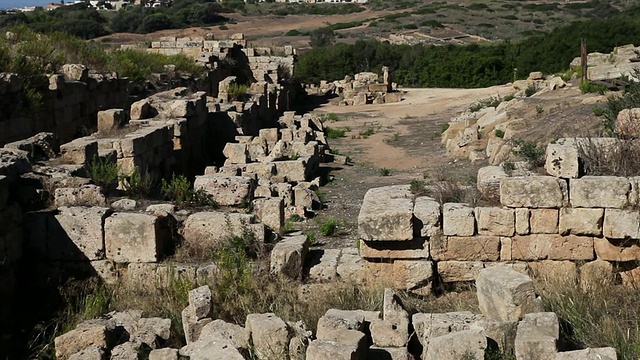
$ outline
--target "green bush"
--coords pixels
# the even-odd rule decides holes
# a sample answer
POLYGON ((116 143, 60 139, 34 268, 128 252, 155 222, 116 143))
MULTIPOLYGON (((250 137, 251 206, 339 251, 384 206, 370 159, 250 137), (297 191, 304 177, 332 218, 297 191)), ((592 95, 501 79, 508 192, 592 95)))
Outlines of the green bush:
POLYGON ((495 133, 494 131, 496 137, 500 138, 504 138, 505 132, 503 130, 495 129, 495 133))
POLYGON ((594 115, 599 117, 604 115, 605 111, 605 109, 601 107, 597 106, 593 108, 593 113, 594 115))
POLYGON ((153 180, 151 175, 148 172, 142 173, 137 166, 130 174, 122 177, 122 182, 125 194, 129 197, 138 198, 145 198, 149 196, 151 192, 153 185, 153 180))
POLYGON ((285 36, 301 36, 304 34, 298 30, 294 29, 291 30, 287 31, 285 34, 285 36))
POLYGON ((423 196, 427 194, 426 185, 425 181, 415 179, 410 182, 410 190, 413 195, 418 196, 423 196))
POLYGON ((161 193, 168 199, 176 202, 182 204, 186 203, 192 200, 193 194, 190 181, 186 177, 182 175, 176 175, 175 172, 172 176, 170 183, 163 179, 161 181, 161 193))
MULTIPOLYGON (((607 100, 607 104, 603 112, 604 117, 603 122, 606 131, 611 135, 616 134, 615 124, 619 112, 624 109, 636 108, 640 107, 640 84, 638 83, 631 82, 625 89, 624 93, 622 95, 610 97, 607 100)), ((635 70, 634 76, 636 77, 640 76, 640 70, 635 70)))
POLYGON ((120 172, 120 168, 114 159, 104 158, 94 158, 88 167, 88 172, 90 177, 95 184, 105 189, 107 189, 113 186, 117 185, 120 172))
POLYGON ((244 95, 246 95, 247 91, 247 86, 242 84, 231 83, 228 89, 228 94, 230 102, 231 101, 241 100, 244 95))
POLYGON ((375 134, 376 130, 375 128, 371 127, 368 128, 359 132, 359 135, 364 138, 367 138, 372 135, 375 134))
POLYGON ((378 171, 381 176, 390 176, 391 174, 391 170, 387 168, 380 168, 378 171))
POLYGON ((318 228, 320 233, 325 236, 333 236, 337 234, 338 229, 338 225, 339 225, 337 220, 333 218, 329 218, 320 223, 318 228))
POLYGON ((544 165, 546 147, 539 147, 535 142, 518 139, 512 140, 513 146, 513 150, 514 154, 520 156, 526 160, 531 166, 536 167, 540 167, 544 165))
POLYGON ((497 107, 502 101, 501 97, 498 94, 498 96, 482 99, 471 105, 470 110, 472 112, 476 112, 482 109, 490 107, 497 107))
POLYGON ((540 89, 538 84, 536 83, 532 83, 525 89, 525 93, 524 93, 526 97, 529 97, 533 95, 539 91, 540 89))
POLYGON ((584 94, 585 93, 597 93, 602 95, 603 94, 608 90, 606 86, 602 84, 596 83, 589 81, 585 81, 581 82, 579 87, 581 92, 584 94))
POLYGON ((336 138, 344 137, 346 132, 346 129, 342 129, 327 127, 325 127, 325 132, 328 138, 331 139, 338 139, 336 138))

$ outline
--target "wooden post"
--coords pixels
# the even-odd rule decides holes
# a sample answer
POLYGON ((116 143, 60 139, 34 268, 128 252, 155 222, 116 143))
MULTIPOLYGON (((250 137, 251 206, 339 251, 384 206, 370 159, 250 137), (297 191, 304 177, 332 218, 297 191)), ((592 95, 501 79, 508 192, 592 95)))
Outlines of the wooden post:
POLYGON ((588 81, 588 65, 587 44, 587 39, 585 38, 581 38, 581 67, 582 71, 581 78, 581 82, 586 81, 588 81))

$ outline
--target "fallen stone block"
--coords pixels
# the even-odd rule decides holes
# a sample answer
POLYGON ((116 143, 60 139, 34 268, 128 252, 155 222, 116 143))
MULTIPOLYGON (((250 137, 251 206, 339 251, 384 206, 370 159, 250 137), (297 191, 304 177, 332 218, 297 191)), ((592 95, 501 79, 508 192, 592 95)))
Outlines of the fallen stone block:
POLYGON ((109 109, 111 110, 99 111, 97 115, 97 127, 99 133, 107 133, 125 124, 126 120, 126 112, 122 109, 109 109))
POLYGON ((415 199, 413 211, 414 219, 414 232, 417 234, 419 230, 419 237, 428 237, 435 236, 441 233, 440 214, 441 216, 440 204, 432 198, 422 196, 415 199))
POLYGON ((428 348, 430 343, 430 339, 448 334, 452 332, 456 332, 468 330, 478 321, 482 319, 482 315, 477 315, 467 311, 463 312, 437 313, 417 313, 412 315, 412 323, 417 337, 423 347, 423 354, 428 348))
POLYGON ((59 359, 65 360, 84 349, 93 346, 98 346, 104 349, 108 348, 107 338, 108 334, 105 321, 95 320, 89 320, 81 323, 74 329, 60 336, 56 337, 54 341, 56 358, 59 359))
POLYGON ((554 144, 547 145, 546 152, 545 169, 549 175, 562 178, 577 178, 579 175, 579 161, 578 148, 573 142, 569 143, 565 143, 559 141, 554 144))
POLYGON ((223 150, 223 154, 226 158, 225 165, 230 164, 244 164, 248 162, 249 156, 248 150, 247 148, 247 144, 235 143, 227 143, 223 150))
POLYGON ((212 304, 211 302, 212 294, 209 286, 202 286, 195 289, 189 291, 188 295, 189 299, 189 310, 195 319, 198 320, 209 317, 211 310, 212 304))
POLYGON ((236 349, 230 341, 219 339, 215 339, 208 341, 198 341, 190 343, 180 349, 178 354, 182 357, 187 357, 191 360, 216 360, 220 359, 231 360, 245 360, 244 356, 236 349))
POLYGON ((481 270, 476 281, 477 294, 479 303, 479 307, 486 320, 509 322, 517 321, 523 318, 525 314, 542 311, 542 306, 541 301, 536 294, 531 278, 516 271, 506 268, 496 267, 481 270))
POLYGON ((342 251, 338 249, 323 249, 321 250, 313 250, 309 252, 310 263, 314 265, 309 270, 309 280, 314 281, 328 281, 335 280, 337 276, 337 271, 338 261, 342 251))
POLYGON ((264 314, 251 314, 247 315, 245 327, 250 334, 257 359, 262 360, 276 360, 285 359, 288 355, 289 335, 286 323, 272 313, 264 314))
POLYGON ((483 329, 476 326, 468 330, 459 331, 436 337, 431 338, 429 346, 427 350, 423 352, 423 360, 429 360, 452 359, 462 359, 466 356, 477 359, 484 359, 485 351, 487 347, 487 340, 483 329))
POLYGON ((105 254, 102 225, 109 214, 109 209, 100 207, 60 207, 58 213, 51 219, 52 223, 48 225, 48 254, 51 259, 71 261, 70 260, 82 261, 91 260, 100 260, 104 258, 105 254))
POLYGON ((306 234, 297 236, 285 238, 275 245, 271 253, 270 267, 271 273, 284 275, 296 279, 301 278, 305 260, 309 250, 310 243, 306 234))
POLYGON ((16 180, 19 176, 27 172, 31 171, 32 167, 27 157, 26 153, 21 151, 17 151, 6 149, 0 149, 0 175, 8 177, 8 181, 12 181, 16 180))
POLYGON ((515 354, 517 359, 527 360, 550 359, 556 359, 557 354, 556 343, 559 337, 559 322, 556 313, 544 313, 543 312, 526 314, 518 324, 515 342, 515 354))
POLYGON ((63 162, 69 164, 88 165, 93 161, 98 158, 98 143, 95 139, 83 137, 85 138, 79 138, 60 146, 61 156, 63 162))
POLYGON ((615 349, 611 347, 605 348, 588 348, 583 350, 579 350, 563 352, 559 352, 556 356, 555 360, 617 360, 617 354, 615 349))
POLYGON ((374 346, 369 348, 366 355, 366 359, 371 360, 416 360, 413 356, 408 350, 407 348, 396 348, 392 347, 384 348, 374 346))
POLYGON ((414 236, 413 225, 413 202, 411 199, 411 194, 406 186, 391 186, 386 187, 371 189, 365 194, 358 218, 358 234, 363 240, 374 241, 405 241, 412 240, 414 236))
POLYGON ((166 223, 165 219, 150 215, 145 214, 125 213, 114 213, 106 219, 104 225, 106 254, 108 259, 121 263, 138 262, 156 262, 163 256, 163 252, 173 238, 169 228, 166 223))
POLYGON ((198 341, 201 342, 206 342, 214 340, 228 340, 237 350, 243 354, 248 354, 251 348, 250 335, 246 329, 238 325, 229 323, 219 319, 217 319, 209 323, 202 328, 198 341))
POLYGON ((306 360, 325 360, 329 359, 338 360, 358 360, 362 359, 362 350, 358 348, 355 348, 351 345, 344 344, 333 341, 327 341, 317 340, 309 343, 306 353, 306 360))
POLYGON ((252 201, 254 212, 258 220, 275 232, 280 233, 282 228, 284 225, 284 203, 282 199, 278 198, 260 198, 252 201))
POLYGON ((252 200, 253 194, 254 184, 252 179, 246 177, 217 175, 203 175, 196 177, 194 184, 194 191, 201 190, 212 197, 219 205, 226 206, 237 206, 247 204, 252 200))
POLYGON ((156 349, 152 350, 149 354, 149 360, 178 360, 178 349, 166 348, 162 349, 156 349))

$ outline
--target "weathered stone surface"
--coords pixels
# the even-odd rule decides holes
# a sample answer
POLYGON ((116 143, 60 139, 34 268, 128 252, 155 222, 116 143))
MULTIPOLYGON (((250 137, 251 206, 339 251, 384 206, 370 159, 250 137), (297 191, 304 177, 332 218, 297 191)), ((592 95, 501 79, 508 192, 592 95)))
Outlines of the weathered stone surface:
POLYGON ((504 354, 513 354, 514 350, 514 345, 518 322, 507 322, 491 320, 481 320, 475 323, 480 327, 484 329, 487 339, 492 340, 497 346, 499 351, 504 354))
POLYGON ((306 235, 301 235, 285 238, 276 244, 271 252, 270 269, 272 273, 285 275, 294 279, 298 279, 302 277, 302 272, 305 260, 309 250, 310 243, 306 235))
POLYGON ((500 253, 500 237, 494 236, 479 236, 468 237, 444 236, 432 238, 430 242, 430 253, 433 260, 439 261, 443 260, 478 261, 494 261, 498 260, 500 253))
POLYGON ((254 212, 258 220, 274 231, 279 233, 284 225, 284 201, 280 198, 262 198, 253 200, 254 212))
POLYGON ((415 239, 410 241, 404 241, 400 242, 396 241, 369 241, 359 240, 359 244, 360 256, 367 259, 427 259, 429 256, 429 242, 422 239, 415 239))
POLYGON ((5 144, 3 148, 11 149, 15 149, 23 151, 29 160, 33 161, 42 160, 48 160, 57 156, 60 151, 60 148, 56 136, 50 132, 41 132, 26 139, 21 140, 5 144))
POLYGON ((604 209, 594 209, 572 208, 561 208, 559 216, 559 231, 561 235, 566 235, 570 234, 577 235, 582 235, 601 236, 604 217, 604 209))
POLYGON ((496 267, 484 269, 480 272, 476 281, 477 294, 479 303, 480 310, 487 320, 509 322, 519 321, 526 314, 534 312, 542 311, 542 305, 540 300, 535 293, 533 282, 529 277, 516 271, 506 268, 496 267))
POLYGON ((558 234, 558 209, 530 209, 530 230, 531 234, 558 234))
POLYGON ((196 176, 194 184, 194 190, 203 190, 206 194, 211 196, 219 205, 228 206, 236 206, 245 204, 252 201, 254 184, 252 179, 246 177, 236 176, 213 175, 196 176))
POLYGON ((78 138, 68 143, 61 145, 60 148, 62 160, 65 163, 83 165, 89 165, 92 161, 98 157, 98 143, 95 139, 87 138, 78 138))
POLYGON ((125 342, 114 347, 111 351, 111 355, 110 359, 115 360, 139 360, 140 358, 138 355, 140 346, 131 342, 125 342))
POLYGON ((70 206, 106 206, 106 199, 100 187, 95 185, 84 185, 78 188, 59 188, 55 189, 54 198, 54 202, 57 207, 70 206))
POLYGON ((617 360, 617 355, 615 349, 611 347, 605 348, 588 348, 583 350, 579 350, 564 352, 559 352, 556 356, 555 360, 617 360))
POLYGON ((612 208, 624 208, 628 203, 628 195, 631 189, 631 184, 628 178, 611 176, 585 176, 579 179, 574 179, 570 180, 570 198, 572 207, 578 207, 593 208, 597 207, 612 208))
POLYGON ((99 260, 104 258, 105 252, 103 237, 102 225, 109 212, 108 208, 94 207, 60 207, 58 214, 54 215, 55 222, 49 225, 48 229, 50 236, 50 240, 48 246, 48 253, 51 258, 59 260, 99 260))
POLYGON ((90 265, 96 273, 104 283, 109 285, 113 285, 117 283, 119 279, 119 274, 115 267, 114 262, 110 260, 98 260, 96 261, 91 261, 90 265))
POLYGON ((366 269, 370 279, 374 279, 377 283, 386 285, 398 290, 409 290, 429 293, 431 288, 431 282, 434 276, 433 262, 425 260, 397 260, 392 263, 384 263, 366 262, 366 269))
POLYGON ((252 233, 251 226, 256 220, 252 215, 235 213, 228 213, 214 211, 210 212, 201 212, 190 215, 184 223, 183 236, 185 243, 196 249, 210 249, 231 236, 243 236, 247 232, 252 233))
POLYGON ((158 348, 171 337, 171 320, 162 318, 141 318, 137 323, 135 329, 130 334, 131 336, 130 341, 137 344, 145 344, 151 348, 158 348))
POLYGON ((289 336, 286 323, 272 313, 264 314, 251 314, 247 315, 245 327, 250 333, 256 356, 260 360, 276 360, 285 359, 288 355, 289 336))
POLYGON ((71 360, 107 360, 106 349, 98 345, 92 345, 72 355, 67 359, 71 360))
POLYGON ((568 194, 567 181, 549 176, 530 176, 528 177, 514 177, 501 179, 500 186, 500 200, 503 205, 510 207, 523 208, 521 207, 534 208, 559 208, 567 205, 569 197, 568 194))
POLYGON ((628 238, 633 239, 640 239, 640 212, 636 210, 606 209, 604 215, 603 234, 605 238, 620 239, 628 238))
POLYGON ((85 65, 79 64, 64 64, 60 69, 61 74, 67 82, 75 81, 82 82, 87 82, 89 73, 89 69, 85 65))
POLYGON ((313 281, 330 281, 336 279, 337 275, 337 269, 338 263, 341 253, 340 249, 323 249, 321 250, 313 250, 309 252, 309 257, 313 265, 309 270, 309 279, 313 281))
POLYGON ((440 233, 440 213, 441 215, 440 204, 432 198, 420 196, 422 197, 416 197, 413 210, 414 220, 414 231, 417 235, 418 230, 421 237, 428 237, 436 235, 440 233))
POLYGON ((373 346, 368 349, 366 356, 367 360, 413 360, 415 359, 408 350, 407 348, 397 348, 391 347, 385 348, 377 347, 373 346))
POLYGON ((445 203, 443 206, 443 234, 449 236, 473 236, 475 233, 475 222, 474 209, 464 204, 452 203, 445 203))
POLYGON ((480 261, 439 261, 437 264, 437 272, 443 282, 447 283, 452 282, 456 282, 473 281, 481 270, 484 269, 484 263, 480 261))
POLYGON ((526 208, 516 208, 515 211, 515 230, 516 234, 521 235, 528 235, 531 229, 530 226, 530 219, 531 213, 530 209, 526 208))
POLYGON ((149 354, 149 360, 178 360, 178 349, 166 348, 162 349, 158 349, 152 350, 149 354))
POLYGON ((117 211, 131 211, 135 209, 137 204, 136 200, 130 199, 121 199, 116 201, 111 204, 111 208, 117 211))
POLYGON ((193 316, 196 320, 200 320, 209 316, 211 312, 211 308, 212 304, 211 302, 212 296, 211 289, 207 286, 202 286, 195 289, 189 291, 188 295, 189 299, 189 310, 193 316))
POLYGON ((337 330, 348 330, 363 331, 365 324, 365 315, 358 311, 348 310, 330 309, 318 320, 316 337, 321 340, 329 340, 329 337, 333 335, 337 330))
POLYGON ((109 110, 99 111, 97 115, 97 124, 98 132, 105 133, 113 130, 125 124, 126 120, 126 112, 122 109, 111 109, 109 110))
POLYGON ((597 257, 600 260, 620 262, 633 261, 640 260, 640 245, 633 243, 628 244, 628 241, 617 241, 604 238, 594 238, 594 246, 597 257))
POLYGON ((9 181, 7 177, 3 175, 0 175, 0 209, 2 209, 6 206, 8 197, 9 195, 9 181))
POLYGON ((467 356, 472 356, 476 359, 483 359, 487 343, 486 336, 483 329, 478 327, 474 327, 470 329, 451 333, 430 339, 429 347, 425 352, 423 349, 423 360, 461 359, 467 356))
POLYGON ((203 341, 207 342, 216 339, 229 341, 234 347, 242 353, 247 353, 250 349, 250 334, 246 329, 238 325, 229 323, 218 319, 219 320, 214 320, 203 327, 200 333, 198 341, 203 341))
POLYGON ((125 213, 114 213, 106 219, 104 224, 106 255, 108 259, 118 262, 128 263, 129 262, 156 262, 162 257, 164 248, 171 239, 170 229, 166 228, 166 223, 163 218, 145 214, 125 213))
POLYGON ((309 343, 306 353, 306 360, 325 360, 329 359, 338 360, 357 360, 361 359, 361 350, 351 345, 343 344, 333 341, 316 340, 309 343))
POLYGON ((607 286, 613 282, 614 278, 614 271, 613 266, 610 262, 602 260, 595 260, 582 265, 579 270, 580 272, 579 279, 580 287, 585 291, 601 288, 603 286, 607 286))
POLYGON ((477 175, 477 187, 480 192, 484 195, 488 197, 495 197, 499 196, 500 190, 500 182, 502 178, 508 177, 504 170, 501 166, 487 166, 479 169, 477 175))
POLYGON ((90 346, 95 345, 105 349, 107 348, 107 332, 106 323, 102 321, 89 320, 79 324, 75 329, 55 338, 55 348, 56 358, 64 360, 84 349, 90 346))
POLYGON ((413 228, 413 202, 407 186, 391 186, 387 187, 369 189, 365 195, 361 209, 358 218, 358 234, 363 240, 374 241, 378 240, 385 241, 403 241, 412 240, 414 235, 413 228))
POLYGON ((543 279, 547 283, 557 284, 561 286, 564 285, 576 285, 578 276, 577 267, 575 263, 571 261, 564 261, 542 260, 544 261, 530 262, 528 263, 530 270, 532 276, 537 279, 543 279))
POLYGON ((227 158, 225 164, 244 164, 248 162, 249 156, 248 150, 247 148, 247 144, 237 143, 227 143, 223 150, 223 155, 227 158))
POLYGON ((512 209, 504 209, 493 207, 475 207, 475 213, 478 230, 478 234, 483 235, 506 236, 513 236, 515 229, 515 211, 512 209))
POLYGON ((187 306, 181 313, 182 324, 185 337, 186 341, 188 345, 198 341, 197 340, 200 338, 201 330, 213 320, 210 318, 204 318, 197 320, 190 306, 187 306))
POLYGON ((287 181, 305 181, 309 180, 307 174, 307 169, 308 163, 305 158, 299 158, 298 160, 278 161, 274 163, 276 167, 276 171, 277 175, 285 177, 287 181))
POLYGON ((344 281, 350 281, 354 283, 361 284, 365 283, 368 279, 366 268, 366 261, 358 253, 356 248, 353 252, 343 249, 338 262, 338 265, 336 269, 337 276, 344 281))
POLYGON ((24 152, 8 150, 9 149, 0 149, 0 175, 6 176, 10 180, 15 180, 18 176, 30 171, 31 171, 32 167, 25 153, 24 152))
POLYGON ((370 325, 370 330, 374 345, 381 347, 406 347, 409 340, 409 314, 404 308, 398 294, 391 289, 387 288, 384 290, 383 307, 383 319, 372 321, 370 325))
POLYGON ((512 247, 511 256, 512 260, 543 260, 547 259, 554 260, 593 260, 594 256, 593 249, 595 240, 591 237, 584 237, 572 235, 565 236, 546 234, 537 234, 526 236, 516 236, 512 238, 512 247))
POLYGON ((556 143, 547 145, 546 154, 545 169, 549 175, 562 178, 577 178, 579 175, 579 163, 578 148, 573 144, 567 144, 558 142, 556 143))
POLYGON ((229 340, 214 339, 209 341, 198 341, 190 343, 179 350, 179 355, 186 357, 190 360, 218 360, 222 359, 229 360, 245 360, 244 356, 236 349, 229 340))
POLYGON ((523 319, 518 325, 515 343, 515 354, 517 359, 528 360, 537 360, 556 359, 556 342, 559 337, 559 322, 555 313, 534 313, 526 314, 523 319))

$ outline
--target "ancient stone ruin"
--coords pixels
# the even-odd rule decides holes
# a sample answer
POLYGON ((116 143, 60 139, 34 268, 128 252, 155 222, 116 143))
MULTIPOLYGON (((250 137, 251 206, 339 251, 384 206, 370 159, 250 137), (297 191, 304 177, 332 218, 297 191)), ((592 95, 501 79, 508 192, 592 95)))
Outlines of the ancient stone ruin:
POLYGON ((313 93, 317 93, 325 95, 335 95, 339 96, 339 105, 357 105, 376 104, 393 103, 402 101, 402 92, 397 90, 395 85, 391 83, 388 67, 382 67, 383 75, 381 76, 372 72, 364 72, 355 74, 354 78, 347 76, 342 80, 332 82, 322 81, 319 87, 309 86, 306 92, 313 93))

